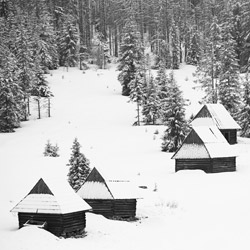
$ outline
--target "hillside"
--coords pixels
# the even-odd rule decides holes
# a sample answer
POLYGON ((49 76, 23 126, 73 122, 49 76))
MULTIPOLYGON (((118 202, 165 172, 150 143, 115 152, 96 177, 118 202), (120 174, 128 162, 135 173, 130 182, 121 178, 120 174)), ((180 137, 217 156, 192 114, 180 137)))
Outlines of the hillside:
MULTIPOLYGON (((153 249, 199 250, 218 249, 222 250, 249 249, 250 245, 249 237, 250 233, 250 173, 248 163, 250 148, 250 140, 241 138, 238 144, 233 147, 238 154, 237 163, 237 171, 233 173, 206 174, 201 171, 182 171, 174 174, 174 160, 170 160, 172 153, 163 153, 160 149, 163 126, 132 126, 136 116, 135 107, 126 97, 121 96, 121 87, 117 79, 117 72, 113 67, 107 70, 90 69, 84 73, 75 68, 70 68, 68 72, 63 68, 52 72, 47 78, 55 96, 52 101, 51 118, 47 118, 44 111, 41 120, 36 119, 36 109, 35 104, 30 121, 22 123, 21 127, 15 133, 5 134, 0 134, 0 160, 1 164, 0 181, 0 222, 0 250, 41 250, 45 249, 62 250, 80 248, 91 250, 108 249, 153 249), (142 185, 148 188, 139 190, 142 197, 138 202, 137 222, 110 221, 98 215, 87 214, 87 220, 86 237, 78 239, 59 239, 47 232, 39 229, 29 228, 18 229, 18 219, 16 215, 9 213, 10 209, 26 195, 41 176, 47 176, 67 178, 68 169, 67 164, 70 156, 72 143, 76 136, 82 146, 81 150, 90 161, 90 167, 96 167, 108 178, 116 178, 129 179, 137 185, 142 185), (58 143, 60 158, 48 158, 43 156, 43 150, 48 139, 54 144, 58 143), (154 134, 157 129, 160 134, 154 134)), ((185 99, 189 99, 187 109, 187 118, 198 110, 201 93, 194 88, 192 74, 194 67, 183 65, 180 70, 175 71, 176 78, 183 91, 185 99)))

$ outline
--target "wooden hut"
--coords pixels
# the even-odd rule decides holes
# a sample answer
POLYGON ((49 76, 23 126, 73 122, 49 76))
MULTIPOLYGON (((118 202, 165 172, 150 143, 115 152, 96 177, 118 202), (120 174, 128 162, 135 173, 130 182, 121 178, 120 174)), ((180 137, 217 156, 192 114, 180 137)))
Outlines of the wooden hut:
POLYGON ((218 127, 218 128, 230 144, 236 144, 237 142, 237 132, 240 128, 240 127, 225 108, 222 104, 205 104, 201 109, 196 115, 193 120, 192 122, 192 126, 209 126, 214 125, 218 127))
POLYGON ((78 191, 79 196, 87 202, 92 208, 94 213, 103 215, 108 218, 117 217, 123 218, 134 217, 136 216, 136 207, 138 196, 135 189, 130 182, 126 181, 111 181, 105 180, 96 168, 94 168, 86 179, 84 183, 78 191))
POLYGON ((65 236, 69 233, 81 231, 86 227, 86 219, 85 212, 92 208, 76 194, 67 181, 50 180, 46 179, 46 183, 42 177, 31 190, 10 212, 18 212, 19 228, 28 225, 44 225, 47 230, 58 236, 64 235, 65 236))
POLYGON ((201 127, 194 127, 185 139, 183 143, 180 147, 175 153, 172 157, 172 159, 175 159, 175 171, 187 169, 200 169, 208 173, 216 173, 221 172, 236 171, 236 155, 232 148, 216 126, 203 126, 201 127))

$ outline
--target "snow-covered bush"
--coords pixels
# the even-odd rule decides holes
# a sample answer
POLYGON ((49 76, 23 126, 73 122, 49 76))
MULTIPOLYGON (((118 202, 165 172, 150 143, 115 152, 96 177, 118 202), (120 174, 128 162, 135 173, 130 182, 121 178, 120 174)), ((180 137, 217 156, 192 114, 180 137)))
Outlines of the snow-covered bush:
POLYGON ((48 140, 46 145, 45 145, 44 156, 55 157, 59 157, 58 150, 59 152, 59 148, 57 144, 56 145, 52 145, 49 140, 48 140))

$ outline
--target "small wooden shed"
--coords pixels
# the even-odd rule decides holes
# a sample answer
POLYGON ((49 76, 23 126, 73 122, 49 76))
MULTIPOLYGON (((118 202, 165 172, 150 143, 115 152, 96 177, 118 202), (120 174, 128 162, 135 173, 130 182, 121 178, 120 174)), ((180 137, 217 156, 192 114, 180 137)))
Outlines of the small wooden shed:
POLYGON ((86 227, 86 219, 85 212, 92 208, 76 194, 67 181, 51 180, 46 179, 46 183, 42 177, 30 191, 10 212, 18 212, 19 228, 28 225, 45 225, 46 229, 57 236, 65 236, 69 233, 81 231, 86 227))
POLYGON ((138 196, 135 188, 129 181, 105 180, 98 170, 94 168, 90 173, 81 187, 77 192, 79 196, 87 202, 92 208, 92 213, 100 214, 108 218, 116 217, 125 218, 132 218, 136 216, 136 208, 138 196))
POLYGON ((205 104, 201 109, 196 115, 193 120, 192 122, 192 126, 209 126, 214 125, 218 127, 218 128, 230 144, 236 144, 237 142, 237 130, 241 129, 240 127, 225 108, 222 104, 205 104))
POLYGON ((214 173, 223 172, 236 171, 236 155, 234 151, 233 153, 232 147, 227 141, 221 133, 216 126, 203 126, 199 127, 194 127, 191 131, 187 136, 180 147, 175 153, 172 157, 172 159, 175 159, 175 171, 187 169, 199 169, 204 171, 207 173, 214 173))

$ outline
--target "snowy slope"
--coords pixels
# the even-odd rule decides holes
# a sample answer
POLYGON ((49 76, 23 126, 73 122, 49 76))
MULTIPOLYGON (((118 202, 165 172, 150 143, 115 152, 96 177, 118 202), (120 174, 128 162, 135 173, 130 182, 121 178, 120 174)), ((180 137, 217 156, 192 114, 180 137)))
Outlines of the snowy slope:
MULTIPOLYGON (((182 171, 174 174, 174 160, 170 159, 172 154, 160 152, 162 132, 165 128, 158 126, 131 126, 135 120, 135 106, 128 102, 128 98, 121 96, 121 87, 117 80, 117 73, 114 68, 107 70, 89 70, 84 74, 79 70, 70 68, 68 72, 62 68, 47 76, 55 96, 52 101, 52 118, 47 118, 44 112, 42 120, 37 120, 35 106, 30 121, 22 123, 22 127, 12 134, 0 134, 0 202, 0 250, 19 250, 67 249, 82 248, 90 250, 107 249, 156 249, 195 250, 218 249, 223 250, 250 249, 250 177, 249 164, 250 140, 241 138, 238 144, 233 147, 239 156, 237 160, 237 173, 206 174, 201 171, 182 171), (18 217, 8 211, 27 194, 40 177, 45 176, 67 178, 68 169, 66 165, 70 156, 72 143, 76 136, 82 146, 82 151, 90 161, 92 167, 97 167, 107 179, 128 179, 137 185, 147 186, 147 189, 140 189, 140 195, 145 198, 138 200, 138 222, 125 222, 108 220, 99 215, 87 214, 87 220, 86 237, 78 239, 60 239, 41 229, 29 228, 18 229, 18 217), (60 149, 58 158, 48 158, 43 156, 43 150, 48 139, 53 144, 57 143, 60 149), (159 130, 160 134, 155 134, 155 130, 159 130)), ((179 71, 175 71, 175 75, 184 93, 184 97, 190 100, 187 110, 188 114, 198 112, 201 92, 193 88, 192 67, 183 65, 179 71)))

